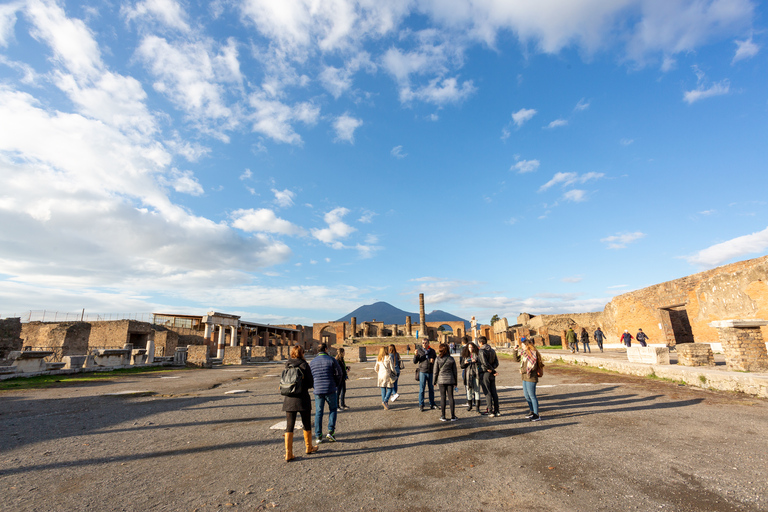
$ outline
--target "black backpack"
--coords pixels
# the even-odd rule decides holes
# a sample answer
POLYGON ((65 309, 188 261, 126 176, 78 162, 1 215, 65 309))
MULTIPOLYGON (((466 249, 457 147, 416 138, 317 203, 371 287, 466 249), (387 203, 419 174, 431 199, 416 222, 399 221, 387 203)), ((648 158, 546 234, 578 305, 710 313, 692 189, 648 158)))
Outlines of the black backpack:
POLYGON ((286 366, 282 373, 279 387, 281 395, 288 396, 295 396, 301 394, 303 390, 303 374, 299 367, 295 366, 286 366))

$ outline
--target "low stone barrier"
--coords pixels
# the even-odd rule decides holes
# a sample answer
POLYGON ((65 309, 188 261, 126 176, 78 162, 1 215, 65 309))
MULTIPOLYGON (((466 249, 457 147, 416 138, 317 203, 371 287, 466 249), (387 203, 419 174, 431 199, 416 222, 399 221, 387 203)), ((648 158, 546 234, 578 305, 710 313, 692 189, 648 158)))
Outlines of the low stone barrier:
POLYGON ((710 345, 706 343, 686 343, 676 345, 676 349, 678 358, 678 364, 684 366, 715 366, 715 361, 713 352, 710 345))
POLYGON ((208 349, 207 345, 189 345, 187 348, 187 355, 186 364, 189 366, 194 366, 208 368, 212 367, 211 359, 208 353, 208 349))
POLYGON ((650 364, 670 364, 669 349, 665 347, 627 347, 627 357, 630 362, 650 364))
POLYGON ((248 360, 246 353, 247 353, 245 346, 226 346, 224 349, 224 355, 222 363, 226 365, 241 365, 248 360))
POLYGON ((45 358, 53 355, 54 351, 34 351, 26 350, 24 351, 13 351, 9 354, 9 358, 13 361, 12 366, 16 368, 16 373, 35 373, 47 370, 45 358))
POLYGON ((79 369, 84 367, 87 357, 86 355, 79 355, 77 356, 63 356, 62 360, 64 363, 64 369, 79 369))
POLYGON ((98 349, 93 352, 93 361, 95 366, 104 366, 108 367, 121 366, 130 366, 132 349, 98 349))

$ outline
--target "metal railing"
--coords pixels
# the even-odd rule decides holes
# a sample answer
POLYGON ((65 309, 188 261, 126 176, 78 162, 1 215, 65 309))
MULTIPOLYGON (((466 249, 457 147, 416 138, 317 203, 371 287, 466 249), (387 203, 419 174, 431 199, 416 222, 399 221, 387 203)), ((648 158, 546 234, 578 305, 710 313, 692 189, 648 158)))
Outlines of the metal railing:
POLYGON ((35 321, 48 322, 100 321, 123 320, 133 320, 151 322, 153 318, 153 313, 91 313, 84 310, 77 312, 66 312, 50 310, 30 310, 22 313, 4 314, 0 314, 0 318, 13 317, 20 317, 23 324, 35 321))

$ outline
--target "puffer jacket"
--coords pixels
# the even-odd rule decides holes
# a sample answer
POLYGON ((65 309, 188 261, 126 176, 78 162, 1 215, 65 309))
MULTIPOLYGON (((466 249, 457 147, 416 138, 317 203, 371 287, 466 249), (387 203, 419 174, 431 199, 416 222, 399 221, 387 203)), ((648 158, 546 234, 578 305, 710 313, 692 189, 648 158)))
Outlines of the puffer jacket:
POLYGON ((309 364, 314 381, 314 394, 316 395, 336 393, 339 385, 341 384, 342 374, 341 368, 336 360, 326 353, 320 352, 309 364))
POLYGON ((377 383, 378 387, 387 388, 393 387, 394 380, 391 377, 391 373, 395 371, 394 367, 393 367, 391 358, 388 355, 384 360, 376 362, 374 369, 377 373, 377 383))
POLYGON ((455 361, 452 356, 448 355, 436 358, 433 368, 434 380, 434 384, 451 385, 455 386, 457 383, 457 369, 455 361))

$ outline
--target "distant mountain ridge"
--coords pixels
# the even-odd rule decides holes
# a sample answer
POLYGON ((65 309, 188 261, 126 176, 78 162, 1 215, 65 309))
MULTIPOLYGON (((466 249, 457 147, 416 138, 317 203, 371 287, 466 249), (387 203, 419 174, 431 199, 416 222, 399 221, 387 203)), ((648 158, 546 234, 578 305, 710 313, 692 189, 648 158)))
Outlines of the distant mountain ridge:
MULTIPOLYGON (((405 311, 395 307, 386 302, 377 302, 373 304, 361 306, 352 312, 337 320, 342 321, 350 322, 352 317, 356 317, 358 324, 367 321, 373 321, 382 322, 386 324, 396 324, 401 325, 405 324, 406 316, 411 316, 412 324, 417 327, 419 323, 419 314, 405 311)), ((465 332, 470 328, 469 322, 461 317, 439 310, 436 310, 426 314, 426 322, 437 322, 460 321, 464 322, 465 332)))

